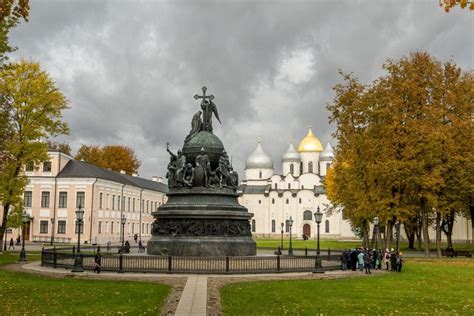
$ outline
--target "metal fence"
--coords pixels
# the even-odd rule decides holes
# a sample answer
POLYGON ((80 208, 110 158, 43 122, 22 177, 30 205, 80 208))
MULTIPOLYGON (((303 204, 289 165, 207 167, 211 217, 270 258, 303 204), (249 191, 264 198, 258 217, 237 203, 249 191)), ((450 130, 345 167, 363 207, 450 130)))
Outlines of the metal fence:
MULTIPOLYGON (((214 274, 249 274, 295 272, 313 272, 315 265, 316 256, 294 256, 276 255, 260 256, 194 257, 172 256, 138 255, 110 254, 103 254, 101 258, 101 271, 120 272, 169 273, 214 274)), ((94 254, 86 251, 76 254, 74 248, 42 249, 41 265, 51 267, 73 269, 76 256, 80 256, 83 268, 87 270, 95 269, 94 254)), ((340 255, 321 255, 323 270, 327 271, 340 269, 340 255)))

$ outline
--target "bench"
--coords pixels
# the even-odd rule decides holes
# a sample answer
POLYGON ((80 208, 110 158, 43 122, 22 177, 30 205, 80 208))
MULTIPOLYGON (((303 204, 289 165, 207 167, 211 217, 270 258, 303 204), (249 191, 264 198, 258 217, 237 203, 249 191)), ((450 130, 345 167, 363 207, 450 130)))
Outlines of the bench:
POLYGON ((468 257, 472 257, 472 253, 469 251, 464 251, 446 250, 442 250, 442 256, 453 257, 463 256, 468 257))

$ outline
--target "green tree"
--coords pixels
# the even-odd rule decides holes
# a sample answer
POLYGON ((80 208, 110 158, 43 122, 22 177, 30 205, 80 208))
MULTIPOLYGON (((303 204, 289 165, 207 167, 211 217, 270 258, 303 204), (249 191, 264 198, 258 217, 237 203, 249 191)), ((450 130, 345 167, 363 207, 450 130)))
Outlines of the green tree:
POLYGON ((17 63, 9 64, 0 71, 0 93, 8 106, 3 105, 2 109, 7 108, 9 112, 1 114, 6 116, 8 127, 8 138, 4 143, 4 148, 8 155, 8 159, 0 176, 0 198, 3 208, 2 226, 0 226, 0 238, 2 238, 10 213, 18 215, 22 207, 22 196, 28 179, 22 172, 26 164, 31 162, 38 163, 47 159, 47 144, 42 139, 46 141, 51 137, 68 133, 68 125, 62 121, 62 111, 68 108, 68 103, 65 97, 55 86, 53 81, 47 73, 41 70, 38 63, 23 60, 17 63))
POLYGON ((59 143, 54 141, 48 140, 47 143, 47 147, 49 151, 58 151, 68 155, 71 155, 71 148, 69 144, 64 142, 65 143, 59 143))
POLYGON ((8 59, 7 54, 15 50, 15 47, 10 46, 8 36, 9 32, 13 27, 17 26, 21 19, 28 21, 29 11, 29 0, 2 0, 0 3, 0 66, 8 59))

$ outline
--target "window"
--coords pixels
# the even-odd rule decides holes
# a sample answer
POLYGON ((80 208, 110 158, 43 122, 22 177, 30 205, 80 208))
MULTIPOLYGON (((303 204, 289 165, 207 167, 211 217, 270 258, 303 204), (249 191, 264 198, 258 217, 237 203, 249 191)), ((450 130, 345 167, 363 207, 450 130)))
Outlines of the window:
POLYGON ((303 174, 303 162, 300 162, 300 174, 303 174))
POLYGON ((76 208, 83 207, 85 206, 85 192, 84 192, 81 191, 76 193, 76 208))
POLYGON ((329 170, 331 166, 330 162, 329 164, 328 162, 326 165, 326 172, 329 171, 329 170))
POLYGON ((110 200, 110 195, 108 194, 106 194, 105 205, 106 209, 109 209, 109 200, 110 202, 109 198, 110 200))
POLYGON ((156 211, 158 207, 157 202, 156 200, 155 203, 155 207, 154 211, 156 211))
POLYGON ((309 173, 313 173, 313 162, 310 161, 308 164, 308 171, 309 173))
POLYGON ((326 220, 325 223, 325 233, 329 233, 330 232, 329 221, 330 220, 326 220))
POLYGON ((274 184, 274 189, 277 189, 277 183, 274 184))
POLYGON ((258 203, 261 204, 261 200, 258 200, 258 203))
POLYGON ((304 189, 304 185, 301 185, 301 189, 304 189))
POLYGON ((98 234, 101 234, 102 232, 102 221, 99 221, 98 224, 98 234))
POLYGON ((129 213, 131 209, 131 199, 132 198, 128 197, 128 206, 127 206, 129 213))
POLYGON ((58 221, 57 232, 59 234, 65 234, 66 232, 66 221, 64 220, 60 220, 58 221))
POLYGON ((312 215, 311 211, 307 210, 305 211, 304 211, 303 215, 303 219, 306 220, 312 220, 312 215))
POLYGON ((289 225, 289 220, 286 220, 285 223, 285 232, 288 233, 289 233, 290 230, 289 225))
POLYGON ((78 226, 80 226, 80 233, 81 234, 83 234, 84 228, 84 221, 82 221, 81 225, 79 225, 78 221, 76 219, 75 224, 75 234, 79 233, 78 232, 78 226))
POLYGON ((133 200, 132 207, 134 213, 136 209, 135 206, 136 200, 134 197, 133 200))
POLYGON ((148 235, 149 231, 149 225, 147 222, 146 228, 146 232, 148 235))
POLYGON ((289 199, 286 199, 286 204, 289 204, 289 199))
POLYGON ((123 210, 125 210, 125 205, 126 197, 124 196, 123 195, 121 205, 123 210))
POLYGON ((272 233, 275 233, 276 229, 276 224, 275 220, 272 220, 271 225, 271 229, 272 233))
POLYGON ((104 227, 105 233, 108 233, 108 221, 105 221, 105 223, 104 227))
POLYGON ((256 230, 256 223, 255 219, 252 219, 252 232, 255 232, 256 230))
POLYGON ((117 198, 117 210, 121 210, 120 204, 121 205, 120 199, 120 195, 118 195, 117 198))
POLYGON ((290 172, 293 176, 294 174, 294 166, 292 163, 290 166, 290 172))
POLYGON ((40 223, 40 233, 45 234, 49 233, 48 232, 48 221, 46 220, 41 220, 40 223))
POLYGON ((26 163, 25 171, 29 172, 33 172, 34 170, 34 162, 31 161, 26 163))
POLYGON ((115 210, 115 195, 112 195, 112 202, 111 209, 114 210, 115 210))
POLYGON ((67 208, 67 192, 59 192, 59 203, 58 207, 61 208, 67 208))
POLYGON ((47 161, 43 162, 43 172, 51 172, 51 163, 50 161, 47 161))
POLYGON ((303 203, 302 202, 302 199, 300 197, 299 199, 299 204, 303 203))
POLYGON ((145 231, 144 228, 144 223, 142 223, 141 226, 141 232, 143 233, 145 231))
POLYGON ((32 207, 32 191, 25 191, 24 194, 24 207, 32 207))
POLYGON ((135 223, 132 223, 132 234, 136 233, 135 232, 135 223))
POLYGON ((292 184, 288 183, 288 189, 291 189, 291 185, 292 184))
POLYGON ((262 176, 262 171, 259 171, 259 177, 261 180, 262 176))
POLYGON ((50 192, 42 192, 41 199, 41 207, 46 208, 48 208, 50 205, 50 192))
POLYGON ((102 209, 103 209, 103 193, 100 193, 99 196, 99 208, 102 209))
POLYGON ((275 200, 276 199, 272 198, 272 204, 275 204, 275 200))
POLYGON ((149 200, 147 200, 146 203, 146 212, 149 212, 149 200))
POLYGON ((111 222, 110 225, 110 233, 113 234, 114 232, 114 222, 111 222))

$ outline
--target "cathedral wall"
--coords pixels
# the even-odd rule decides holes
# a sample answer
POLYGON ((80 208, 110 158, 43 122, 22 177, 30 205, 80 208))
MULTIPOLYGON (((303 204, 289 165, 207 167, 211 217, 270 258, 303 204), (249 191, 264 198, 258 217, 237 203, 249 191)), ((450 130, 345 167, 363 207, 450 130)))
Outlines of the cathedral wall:
POLYGON ((282 175, 285 176, 291 174, 296 177, 298 177, 300 174, 300 162, 283 162, 282 165, 282 171, 283 169, 282 175), (293 173, 291 173, 291 166, 293 166, 293 173))
POLYGON ((303 162, 303 173, 314 173, 318 174, 319 172, 319 152, 303 152, 301 153, 300 153, 302 164, 303 162), (310 169, 312 164, 312 172, 310 169))
POLYGON ((245 169, 245 178, 248 180, 252 180, 267 179, 271 178, 274 172, 273 169, 245 169))
POLYGON ((329 163, 330 164, 333 162, 329 161, 321 161, 319 162, 320 166, 320 175, 322 176, 326 176, 327 174, 328 168, 327 168, 329 163))

